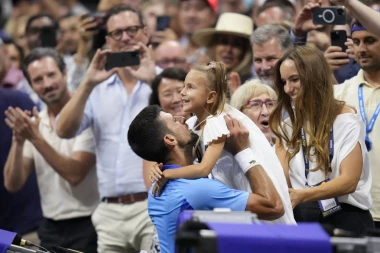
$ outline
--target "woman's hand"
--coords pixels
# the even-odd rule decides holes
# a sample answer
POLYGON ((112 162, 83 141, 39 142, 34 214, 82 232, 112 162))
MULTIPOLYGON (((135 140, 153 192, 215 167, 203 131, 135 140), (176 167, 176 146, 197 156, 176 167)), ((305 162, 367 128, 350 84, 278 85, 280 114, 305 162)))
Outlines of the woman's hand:
POLYGON ((293 209, 299 204, 303 202, 304 202, 304 190, 295 189, 291 188, 288 189, 293 209))

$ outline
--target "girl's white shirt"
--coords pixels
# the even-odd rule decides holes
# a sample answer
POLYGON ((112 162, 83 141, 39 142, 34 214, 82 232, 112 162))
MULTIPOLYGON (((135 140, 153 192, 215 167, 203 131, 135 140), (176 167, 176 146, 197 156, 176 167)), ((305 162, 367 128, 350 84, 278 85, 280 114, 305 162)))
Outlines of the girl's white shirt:
MULTIPOLYGON (((238 110, 226 104, 223 112, 215 116, 208 116, 202 138, 203 153, 207 145, 213 140, 224 135, 229 136, 229 132, 223 115, 230 114, 240 121, 245 128, 249 130, 249 139, 250 147, 254 153, 258 162, 264 169, 272 181, 282 200, 285 211, 285 213, 282 217, 271 222, 277 224, 296 224, 294 219, 292 206, 288 192, 288 188, 283 169, 279 160, 276 155, 274 150, 265 136, 250 118, 238 110)), ((248 180, 244 173, 230 152, 224 150, 213 169, 209 177, 217 180, 225 184, 234 189, 251 192, 251 188, 248 180)), ((197 118, 193 116, 186 122, 191 130, 197 122, 197 118)), ((199 135, 201 131, 193 131, 199 135)))

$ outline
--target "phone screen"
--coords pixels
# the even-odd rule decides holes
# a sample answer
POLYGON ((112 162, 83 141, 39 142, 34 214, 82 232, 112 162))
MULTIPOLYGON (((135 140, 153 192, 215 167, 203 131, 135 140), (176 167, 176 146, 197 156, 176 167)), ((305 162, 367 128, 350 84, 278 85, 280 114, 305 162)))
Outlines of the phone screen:
POLYGON ((56 47, 57 44, 56 31, 53 27, 45 26, 47 27, 42 27, 40 31, 40 35, 41 47, 49 47, 53 48, 56 47))
POLYGON ((347 50, 347 46, 345 44, 347 41, 347 34, 345 30, 335 30, 330 32, 332 33, 330 34, 331 38, 331 45, 333 46, 337 46, 342 48, 342 52, 344 52, 347 50))
POLYGON ((157 19, 157 26, 156 30, 159 31, 163 31, 170 27, 170 16, 158 16, 157 19))
POLYGON ((136 66, 140 65, 140 57, 139 52, 135 51, 130 51, 132 52, 125 52, 111 53, 107 54, 107 60, 105 66, 105 68, 107 71, 113 68, 119 67, 132 66, 136 66))

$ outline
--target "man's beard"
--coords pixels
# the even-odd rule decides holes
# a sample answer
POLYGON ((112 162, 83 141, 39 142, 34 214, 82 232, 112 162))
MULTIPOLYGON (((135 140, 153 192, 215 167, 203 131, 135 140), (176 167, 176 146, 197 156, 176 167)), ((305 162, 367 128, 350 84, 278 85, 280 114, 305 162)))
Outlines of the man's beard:
POLYGON ((183 150, 184 154, 186 158, 190 165, 191 164, 192 164, 196 157, 193 151, 194 150, 194 146, 198 143, 199 136, 190 130, 192 132, 190 133, 191 137, 190 140, 185 144, 180 146, 183 150))

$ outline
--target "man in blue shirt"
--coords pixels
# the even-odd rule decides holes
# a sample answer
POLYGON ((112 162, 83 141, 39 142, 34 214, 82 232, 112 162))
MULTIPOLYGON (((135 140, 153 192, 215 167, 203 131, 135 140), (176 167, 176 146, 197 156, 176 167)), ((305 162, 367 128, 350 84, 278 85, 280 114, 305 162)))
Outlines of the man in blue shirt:
MULTIPOLYGON (((174 252, 175 247, 174 240, 179 213, 184 210, 212 210, 216 208, 229 208, 234 211, 241 211, 248 210, 257 214, 260 219, 272 220, 281 217, 284 213, 282 202, 277 192, 268 176, 260 165, 256 165, 247 171, 246 175, 251 185, 252 193, 234 190, 217 181, 206 178, 191 180, 179 179, 169 181, 158 198, 152 195, 152 185, 148 198, 148 212, 157 230, 160 243, 161 252, 174 252)), ((147 160, 165 164, 163 169, 171 169, 192 164, 195 158, 193 154, 193 147, 199 137, 188 130, 187 125, 178 121, 171 114, 163 112, 158 106, 148 106, 138 114, 131 124, 128 133, 128 140, 131 147, 136 154, 147 160)), ((248 132, 234 119, 226 117, 226 122, 231 134, 232 141, 229 145, 233 153, 244 152, 248 146, 248 132)))

